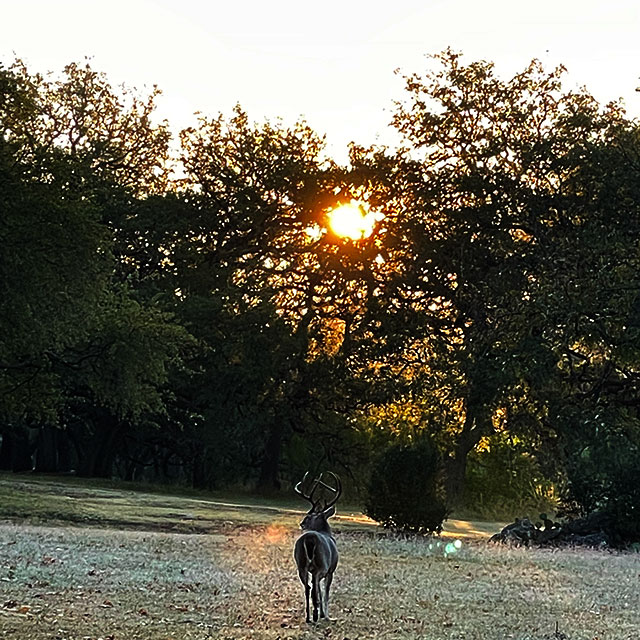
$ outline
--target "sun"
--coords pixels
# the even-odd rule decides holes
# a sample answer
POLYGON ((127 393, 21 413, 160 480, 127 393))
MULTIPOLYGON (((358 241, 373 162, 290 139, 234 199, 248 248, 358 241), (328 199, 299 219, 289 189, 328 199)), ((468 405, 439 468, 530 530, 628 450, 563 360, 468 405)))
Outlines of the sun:
POLYGON ((373 232, 375 223, 379 218, 379 216, 368 211, 365 204, 351 199, 351 202, 339 205, 328 213, 328 222, 331 229, 336 235, 354 240, 359 240, 369 237, 373 232))

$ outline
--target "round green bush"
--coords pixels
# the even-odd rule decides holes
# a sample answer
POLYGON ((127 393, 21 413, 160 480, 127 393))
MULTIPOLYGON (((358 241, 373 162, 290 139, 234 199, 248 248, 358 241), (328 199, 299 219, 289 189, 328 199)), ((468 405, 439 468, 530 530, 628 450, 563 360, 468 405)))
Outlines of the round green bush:
POLYGON ((440 457, 437 447, 430 439, 423 437, 411 444, 395 444, 383 451, 372 466, 372 471, 367 490, 365 513, 385 527, 413 533, 441 533, 442 525, 448 514, 444 498, 440 457))

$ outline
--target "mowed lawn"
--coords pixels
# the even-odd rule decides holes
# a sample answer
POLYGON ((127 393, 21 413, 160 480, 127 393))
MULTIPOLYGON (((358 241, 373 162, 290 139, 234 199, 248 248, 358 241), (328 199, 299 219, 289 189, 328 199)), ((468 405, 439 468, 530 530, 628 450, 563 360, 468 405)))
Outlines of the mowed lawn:
POLYGON ((341 555, 330 606, 331 621, 311 625, 304 623, 303 590, 297 578, 291 552, 300 515, 286 508, 271 508, 266 503, 249 510, 215 505, 204 499, 169 496, 46 481, 38 482, 0 477, 0 637, 32 640, 263 638, 334 638, 339 640, 363 638, 618 639, 640 639, 640 555, 602 551, 509 549, 488 544, 484 539, 464 538, 460 551, 446 557, 438 540, 417 539, 403 540, 384 535, 375 527, 338 519, 335 528, 341 555))

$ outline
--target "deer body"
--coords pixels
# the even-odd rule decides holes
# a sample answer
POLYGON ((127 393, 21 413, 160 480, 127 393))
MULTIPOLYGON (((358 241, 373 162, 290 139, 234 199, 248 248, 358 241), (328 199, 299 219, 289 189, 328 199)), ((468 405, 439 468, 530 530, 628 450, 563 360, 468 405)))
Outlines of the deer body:
POLYGON ((336 543, 327 519, 335 514, 335 504, 341 492, 341 488, 339 480, 334 499, 329 505, 321 506, 319 501, 313 501, 313 494, 319 483, 326 487, 318 478, 312 490, 308 496, 303 494, 300 490, 301 482, 296 487, 296 491, 301 495, 312 502, 312 506, 300 524, 303 531, 302 535, 296 541, 294 549, 294 557, 297 565, 299 577, 305 589, 306 621, 311 623, 310 608, 310 600, 313 604, 313 621, 316 622, 319 618, 329 618, 328 610, 329 594, 334 572, 338 563, 339 556, 336 543))

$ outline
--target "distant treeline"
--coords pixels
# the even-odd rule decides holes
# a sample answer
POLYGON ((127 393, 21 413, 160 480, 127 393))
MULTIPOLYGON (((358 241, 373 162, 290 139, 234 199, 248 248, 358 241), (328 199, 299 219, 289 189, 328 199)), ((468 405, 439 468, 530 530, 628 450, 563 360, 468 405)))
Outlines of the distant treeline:
POLYGON ((271 490, 309 470, 334 469, 353 493, 361 488, 377 455, 391 445, 427 434, 440 450, 449 505, 524 508, 558 498, 573 511, 611 510, 630 518, 640 499, 640 129, 619 104, 600 105, 585 91, 564 90, 561 69, 547 71, 536 61, 511 79, 500 79, 489 62, 465 63, 458 53, 447 51, 432 57, 423 74, 408 76, 392 122, 403 140, 398 149, 351 146, 349 163, 342 167, 325 154, 323 139, 304 123, 253 122, 239 106, 228 116, 203 116, 173 144, 168 123, 154 119, 155 90, 148 95, 114 86, 87 65, 70 64, 57 76, 32 73, 19 61, 0 69, 0 468, 183 483, 202 488, 240 484, 271 490), (354 199, 380 214, 371 235, 355 240, 336 235, 325 223, 329 210, 354 199))

